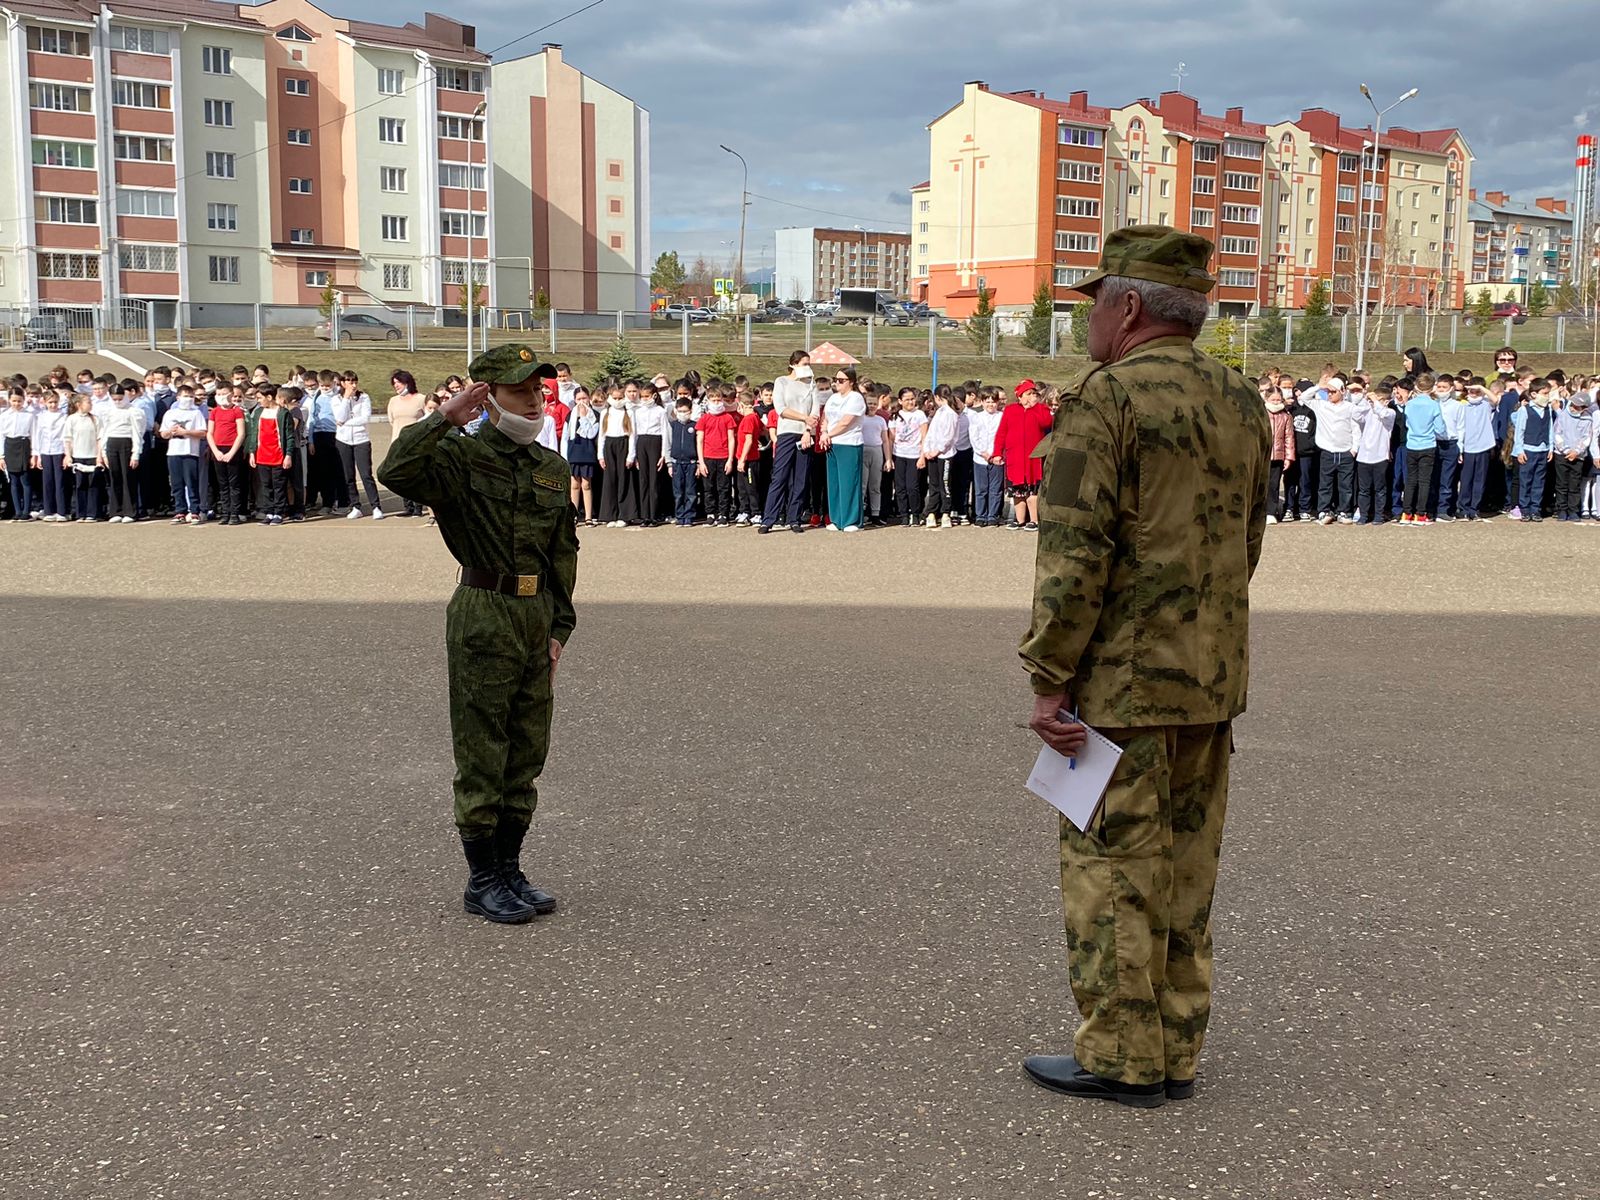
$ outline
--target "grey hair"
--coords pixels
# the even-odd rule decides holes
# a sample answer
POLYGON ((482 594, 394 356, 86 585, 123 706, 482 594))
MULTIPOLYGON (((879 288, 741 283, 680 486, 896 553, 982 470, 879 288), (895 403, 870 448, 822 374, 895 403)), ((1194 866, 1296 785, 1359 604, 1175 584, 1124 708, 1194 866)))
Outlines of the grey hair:
POLYGON ((1097 289, 1096 302, 1111 305, 1128 291, 1136 291, 1142 298, 1143 310, 1151 321, 1187 327, 1192 337, 1201 331, 1209 311, 1209 302, 1205 294, 1194 290, 1126 276, 1108 275, 1097 289))

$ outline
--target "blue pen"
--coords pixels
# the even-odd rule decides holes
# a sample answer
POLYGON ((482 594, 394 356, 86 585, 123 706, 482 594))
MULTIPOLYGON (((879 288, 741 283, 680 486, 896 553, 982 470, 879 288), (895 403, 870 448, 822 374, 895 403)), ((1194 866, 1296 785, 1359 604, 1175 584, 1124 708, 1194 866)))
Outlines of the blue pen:
MULTIPOLYGON (((1064 717, 1073 722, 1078 722, 1077 710, 1068 713, 1063 710, 1058 710, 1058 715, 1064 717)), ((1076 766, 1076 755, 1069 756, 1069 770, 1075 770, 1076 766)))

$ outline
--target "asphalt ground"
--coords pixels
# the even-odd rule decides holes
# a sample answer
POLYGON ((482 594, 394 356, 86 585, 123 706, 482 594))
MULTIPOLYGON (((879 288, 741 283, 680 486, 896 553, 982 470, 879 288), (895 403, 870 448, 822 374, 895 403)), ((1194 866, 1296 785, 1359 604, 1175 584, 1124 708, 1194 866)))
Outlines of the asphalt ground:
POLYGON ((454 564, 419 520, 278 527, 0 526, 0 1195, 10 1200, 341 1197, 1489 1197, 1600 1196, 1597 1035, 1594 619, 1600 527, 1272 528, 1254 590, 1251 709, 1241 720, 1217 905, 1217 1001, 1196 1097, 1151 1113, 1066 1098, 1031 1085, 1019 1058, 1068 1048, 1076 1014, 1066 985, 1053 814, 1021 788, 1037 745, 1020 725, 1031 702, 1013 649, 1027 618, 1032 545, 1025 533, 973 530, 755 536, 747 531, 585 531, 576 634, 562 665, 552 754, 525 859, 564 910, 526 927, 494 927, 460 913, 464 868, 450 822, 442 621, 454 564))

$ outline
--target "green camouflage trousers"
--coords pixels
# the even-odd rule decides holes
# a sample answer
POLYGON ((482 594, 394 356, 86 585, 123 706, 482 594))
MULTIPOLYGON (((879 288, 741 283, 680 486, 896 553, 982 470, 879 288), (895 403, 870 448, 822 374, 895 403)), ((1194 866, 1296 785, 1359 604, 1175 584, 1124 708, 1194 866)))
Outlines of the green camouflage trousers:
POLYGON ((527 828, 537 803, 537 781, 546 760, 551 726, 552 694, 549 665, 551 603, 548 595, 516 597, 461 585, 452 598, 445 613, 451 731, 456 769, 454 784, 454 818, 463 838, 488 837, 506 821, 519 831, 527 828))
POLYGON ((1125 749, 1100 810, 1087 834, 1060 820, 1061 881, 1072 989, 1082 1018, 1074 1043, 1076 1060, 1096 1074, 1136 1084, 1193 1078, 1209 1018, 1212 966, 1210 919, 1226 805, 1232 725, 1223 724, 1100 730, 1125 749))

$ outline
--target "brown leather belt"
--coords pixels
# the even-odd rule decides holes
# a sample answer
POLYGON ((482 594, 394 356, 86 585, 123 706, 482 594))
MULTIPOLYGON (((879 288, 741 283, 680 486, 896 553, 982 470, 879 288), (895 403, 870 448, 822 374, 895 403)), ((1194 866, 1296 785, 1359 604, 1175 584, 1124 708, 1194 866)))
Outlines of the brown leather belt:
POLYGON ((540 575, 504 575, 491 571, 464 567, 460 570, 459 581, 465 586, 498 592, 509 596, 530 597, 539 595, 540 575))

